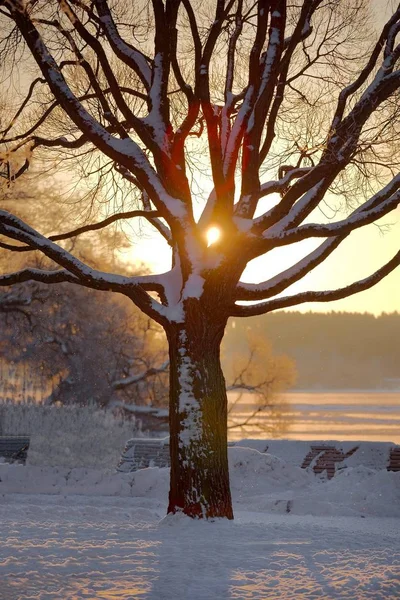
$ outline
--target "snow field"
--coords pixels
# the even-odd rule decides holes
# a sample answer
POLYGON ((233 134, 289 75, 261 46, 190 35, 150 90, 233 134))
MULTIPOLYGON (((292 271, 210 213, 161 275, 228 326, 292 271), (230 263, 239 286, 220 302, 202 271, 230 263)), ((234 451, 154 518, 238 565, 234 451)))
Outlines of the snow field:
POLYGON ((359 600, 397 600, 400 596, 400 474, 358 465, 341 469, 331 481, 270 454, 263 454, 254 449, 231 446, 229 450, 230 470, 235 516, 233 523, 221 520, 211 523, 191 520, 181 514, 165 517, 170 469, 148 468, 131 474, 85 467, 65 467, 0 464, 0 600, 359 600))
POLYGON ((397 600, 400 596, 400 557, 399 524, 397 519, 380 519, 299 517, 291 514, 264 514, 237 510, 235 522, 218 521, 213 523, 194 521, 181 515, 160 519, 166 507, 156 507, 154 499, 135 498, 35 496, 17 495, 0 498, 0 517, 2 524, 0 535, 0 600, 255 600, 397 600))
MULTIPOLYGON (((332 480, 328 480, 323 476, 317 476, 310 470, 302 469, 272 455, 261 453, 254 449, 237 447, 229 447, 230 474, 233 499, 236 508, 254 512, 323 516, 355 516, 400 517, 400 474, 382 469, 377 470, 359 465, 340 469, 332 480)), ((162 507, 166 507, 169 481, 169 469, 149 468, 130 473, 117 473, 111 469, 105 470, 82 467, 71 468, 11 465, 2 463, 0 467, 0 495, 15 494, 42 494, 64 496, 107 496, 111 497, 156 499, 162 507)))

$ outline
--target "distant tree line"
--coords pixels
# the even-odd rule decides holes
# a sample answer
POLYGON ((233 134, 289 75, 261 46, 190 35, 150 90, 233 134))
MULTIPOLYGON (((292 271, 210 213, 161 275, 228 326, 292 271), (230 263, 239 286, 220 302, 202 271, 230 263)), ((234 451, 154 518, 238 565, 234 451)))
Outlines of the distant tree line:
POLYGON ((282 312, 284 311, 248 319, 244 322, 238 319, 229 321, 225 343, 226 352, 235 347, 238 352, 246 331, 256 331, 270 340, 274 352, 286 354, 295 360, 298 372, 296 384, 296 389, 365 389, 400 388, 400 313, 383 314, 377 317, 371 314, 337 312, 325 313, 316 313, 282 312))

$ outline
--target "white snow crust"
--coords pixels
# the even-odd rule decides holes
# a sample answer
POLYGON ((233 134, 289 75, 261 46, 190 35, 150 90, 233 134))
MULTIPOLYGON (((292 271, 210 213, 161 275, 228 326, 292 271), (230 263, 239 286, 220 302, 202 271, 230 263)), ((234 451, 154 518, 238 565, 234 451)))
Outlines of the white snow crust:
MULTIPOLYGON (((311 469, 303 469, 271 454, 260 452, 253 448, 235 446, 229 448, 230 474, 232 494, 236 508, 265 513, 284 513, 320 516, 395 517, 400 519, 400 473, 387 471, 385 467, 376 468, 355 463, 354 455, 345 461, 344 466, 338 469, 334 478, 328 481, 323 473, 317 477, 311 469)), ((42 466, 0 463, 0 495, 17 494, 45 494, 65 496, 76 496, 152 497, 158 500, 161 511, 166 504, 169 481, 169 469, 149 468, 130 473, 118 473, 113 469, 104 469, 84 467, 42 466)))
POLYGON ((247 600, 283 599, 394 600, 400 596, 400 474, 368 466, 345 466, 329 481, 276 456, 255 449, 236 446, 229 448, 230 471, 235 517, 234 522, 218 521, 212 523, 192 520, 181 514, 165 517, 170 469, 149 468, 126 474, 101 469, 25 466, 0 463, 0 600, 39 599, 104 599, 189 600, 228 599, 247 600))

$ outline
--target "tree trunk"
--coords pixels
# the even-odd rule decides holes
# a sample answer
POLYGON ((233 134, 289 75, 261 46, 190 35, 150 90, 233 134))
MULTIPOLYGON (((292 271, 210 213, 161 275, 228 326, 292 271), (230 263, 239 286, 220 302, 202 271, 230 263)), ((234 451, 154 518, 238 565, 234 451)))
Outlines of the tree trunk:
POLYGON ((220 346, 225 328, 226 320, 218 322, 212 320, 201 311, 195 308, 187 315, 185 323, 172 326, 167 333, 169 343, 170 363, 170 440, 171 474, 168 513, 182 512, 194 518, 208 518, 223 517, 233 520, 233 515, 229 481, 227 449, 227 399, 225 382, 220 363, 220 346))

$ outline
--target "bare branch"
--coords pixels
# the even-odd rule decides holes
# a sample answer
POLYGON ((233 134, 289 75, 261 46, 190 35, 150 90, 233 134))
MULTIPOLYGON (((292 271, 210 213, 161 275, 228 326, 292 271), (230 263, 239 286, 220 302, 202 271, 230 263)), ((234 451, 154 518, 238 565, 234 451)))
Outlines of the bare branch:
POLYGON ((288 297, 277 298, 261 303, 253 305, 235 305, 230 312, 231 316, 239 316, 243 317, 261 315, 275 310, 289 307, 308 302, 329 302, 342 299, 373 287, 400 265, 400 250, 389 262, 369 276, 342 288, 326 291, 314 291, 304 292, 288 297))
POLYGON ((269 298, 284 291, 287 287, 300 280, 307 274, 324 261, 339 245, 347 236, 339 236, 327 240, 311 253, 291 267, 278 275, 262 283, 254 284, 239 282, 237 286, 236 300, 254 301, 269 298))
POLYGON ((295 228, 289 228, 292 221, 295 225, 299 217, 288 217, 286 228, 277 233, 273 232, 267 232, 264 236, 265 241, 272 242, 274 246, 281 246, 311 237, 324 237, 342 235, 347 235, 352 231, 358 228, 372 223, 397 208, 400 202, 400 175, 397 175, 385 188, 375 195, 367 202, 363 205, 355 210, 350 216, 342 220, 328 224, 308 224, 295 228))
MULTIPOLYGON (((160 214, 156 211, 146 210, 134 210, 116 214, 109 217, 97 223, 85 225, 65 233, 48 236, 48 239, 52 241, 58 241, 68 239, 82 234, 91 231, 101 230, 102 229, 117 221, 140 217, 143 217, 147 219, 152 223, 154 218, 160 214)), ((28 246, 17 246, 0 243, 0 246, 8 250, 12 250, 18 252, 30 251, 34 249, 28 246)))
POLYGON ((117 390, 125 388, 132 385, 137 384, 151 377, 160 373, 165 373, 169 368, 169 360, 158 367, 153 367, 148 369, 144 372, 137 375, 133 375, 122 379, 114 381, 112 384, 113 389, 117 390))
POLYGON ((28 281, 37 281, 48 284, 67 282, 79 284, 79 279, 68 271, 64 269, 59 270, 49 271, 33 268, 26 268, 16 272, 4 275, 0 275, 0 286, 7 286, 28 281))

